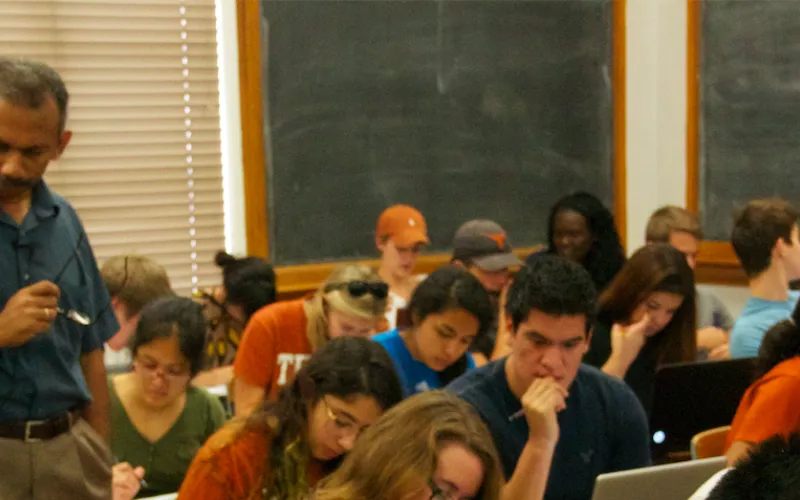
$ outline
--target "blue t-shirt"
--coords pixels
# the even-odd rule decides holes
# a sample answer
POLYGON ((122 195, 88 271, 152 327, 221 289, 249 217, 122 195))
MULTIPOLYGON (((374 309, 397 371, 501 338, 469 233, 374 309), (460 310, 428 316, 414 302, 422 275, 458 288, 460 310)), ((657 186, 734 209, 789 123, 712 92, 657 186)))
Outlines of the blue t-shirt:
MULTIPOLYGON (((544 499, 552 500, 575 499, 588 499, 592 497, 596 477, 601 474, 651 465, 647 419, 641 405, 632 391, 623 383, 588 365, 581 365, 569 392, 566 409, 558 414, 560 437, 555 449, 544 499)), ((500 455, 506 479, 510 480, 529 435, 529 430, 525 416, 510 418, 521 410, 521 403, 510 390, 505 375, 505 357, 464 375, 449 384, 447 388, 474 406, 488 426, 500 455)))
POLYGON ((790 291, 788 301, 773 301, 752 297, 748 299, 742 312, 732 328, 730 336, 730 353, 732 358, 748 358, 757 356, 763 338, 768 329, 777 323, 790 317, 800 297, 800 291, 790 291))
MULTIPOLYGON (((403 387, 405 398, 418 393, 441 388, 439 373, 421 362, 414 359, 399 333, 398 328, 377 335, 372 338, 387 351, 392 360, 399 378, 403 387)), ((467 352, 467 370, 475 369, 475 362, 467 352)))
POLYGON ((81 326, 59 314, 47 332, 37 335, 20 346, 0 348, 0 421, 47 419, 88 403, 91 396, 80 366, 80 356, 103 348, 104 343, 120 329, 110 304, 110 297, 99 272, 93 253, 78 216, 70 204, 50 190, 42 181, 33 191, 30 210, 19 225, 0 208, 0 310, 19 289, 43 280, 57 280, 61 293, 59 304, 64 310, 74 309, 88 315, 94 322, 88 326, 81 326))

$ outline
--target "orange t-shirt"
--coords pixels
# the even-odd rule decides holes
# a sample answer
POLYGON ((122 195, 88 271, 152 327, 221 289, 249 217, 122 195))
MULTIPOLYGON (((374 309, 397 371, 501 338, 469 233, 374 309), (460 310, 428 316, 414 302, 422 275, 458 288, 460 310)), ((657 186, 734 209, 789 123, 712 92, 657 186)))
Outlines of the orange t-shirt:
POLYGON ((800 430, 800 357, 794 357, 778 364, 749 387, 745 393, 739 405, 726 441, 725 453, 734 441, 741 441, 759 443, 777 434, 785 436, 800 430))
MULTIPOLYGON (((227 425, 215 433, 197 453, 183 481, 178 495, 178 499, 197 500, 254 500, 262 498, 261 492, 265 475, 268 470, 270 439, 270 433, 251 430, 241 431, 241 422, 235 422, 227 425)), ((309 487, 313 487, 324 475, 320 462, 311 460, 307 476, 309 487)))
POLYGON ((250 319, 242 337, 234 363, 234 376, 252 385, 264 387, 266 399, 275 400, 281 387, 293 379, 295 374, 310 357, 312 350, 306 334, 307 320, 304 307, 304 298, 298 300, 274 303, 259 310, 250 319))

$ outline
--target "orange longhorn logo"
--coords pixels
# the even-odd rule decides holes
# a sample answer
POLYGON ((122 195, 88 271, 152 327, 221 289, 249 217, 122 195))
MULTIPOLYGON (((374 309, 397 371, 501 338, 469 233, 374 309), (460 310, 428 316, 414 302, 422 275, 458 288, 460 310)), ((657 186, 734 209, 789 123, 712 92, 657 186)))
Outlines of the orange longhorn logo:
POLYGON ((486 237, 494 241, 498 246, 501 249, 505 247, 505 243, 506 237, 505 233, 500 233, 496 234, 487 234, 486 237))

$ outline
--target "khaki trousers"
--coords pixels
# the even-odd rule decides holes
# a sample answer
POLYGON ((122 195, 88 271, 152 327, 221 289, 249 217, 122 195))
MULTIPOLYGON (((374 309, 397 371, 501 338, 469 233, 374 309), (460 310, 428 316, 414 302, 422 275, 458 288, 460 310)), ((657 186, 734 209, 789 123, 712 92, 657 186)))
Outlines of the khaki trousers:
POLYGON ((20 440, 0 438, 0 500, 111 500, 111 455, 107 445, 85 420, 79 419, 69 431, 51 440, 27 443, 20 440))

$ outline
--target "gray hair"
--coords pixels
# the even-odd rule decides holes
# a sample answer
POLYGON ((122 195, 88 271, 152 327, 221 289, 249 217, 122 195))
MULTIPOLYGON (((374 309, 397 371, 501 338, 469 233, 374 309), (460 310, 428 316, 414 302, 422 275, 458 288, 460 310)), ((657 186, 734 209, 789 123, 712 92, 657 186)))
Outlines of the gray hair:
POLYGON ((64 131, 66 120, 69 95, 64 82, 59 74, 49 66, 37 61, 0 57, 0 98, 7 101, 16 106, 23 106, 29 109, 39 109, 46 101, 49 94, 53 97, 57 106, 59 114, 59 134, 64 131))

